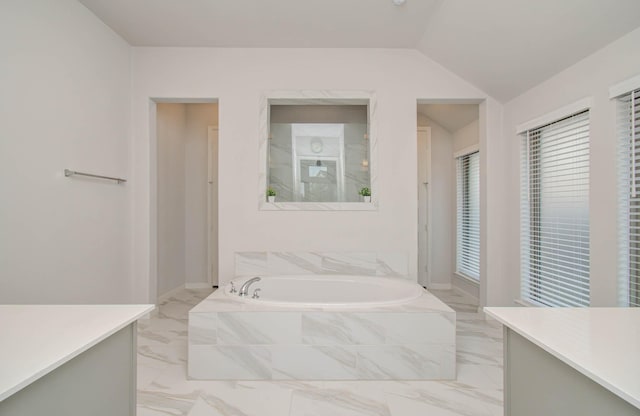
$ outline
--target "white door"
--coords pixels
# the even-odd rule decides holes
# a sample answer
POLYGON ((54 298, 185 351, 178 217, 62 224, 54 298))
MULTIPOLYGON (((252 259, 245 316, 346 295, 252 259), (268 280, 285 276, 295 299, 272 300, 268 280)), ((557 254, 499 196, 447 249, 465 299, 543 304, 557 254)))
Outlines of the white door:
POLYGON ((431 283, 430 278, 430 251, 431 247, 430 240, 430 192, 431 170, 431 127, 419 127, 417 133, 418 193, 418 280, 419 284, 429 287, 431 283))
POLYGON ((209 280, 212 286, 218 286, 218 127, 209 126, 208 131, 208 226, 208 254, 209 280))

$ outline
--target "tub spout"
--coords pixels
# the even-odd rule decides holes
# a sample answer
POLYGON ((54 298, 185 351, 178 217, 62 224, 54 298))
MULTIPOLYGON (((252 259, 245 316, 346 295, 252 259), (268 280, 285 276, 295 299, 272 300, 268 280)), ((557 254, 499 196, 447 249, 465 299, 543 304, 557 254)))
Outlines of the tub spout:
POLYGON ((252 284, 261 280, 261 278, 259 277, 253 277, 245 282, 240 289, 239 294, 239 296, 247 296, 248 294, 249 288, 252 284))

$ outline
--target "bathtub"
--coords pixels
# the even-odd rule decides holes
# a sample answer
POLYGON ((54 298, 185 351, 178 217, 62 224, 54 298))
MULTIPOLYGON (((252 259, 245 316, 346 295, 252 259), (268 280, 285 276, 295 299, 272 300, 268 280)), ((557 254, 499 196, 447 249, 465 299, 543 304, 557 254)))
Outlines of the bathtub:
POLYGON ((338 308, 370 308, 408 303, 420 297, 425 291, 421 286, 414 282, 403 279, 365 276, 345 275, 289 275, 285 276, 267 276, 252 284, 249 289, 248 296, 240 297, 238 293, 243 284, 251 278, 235 278, 223 288, 225 295, 234 297, 243 302, 283 307, 338 308), (252 298, 255 289, 260 289, 258 293, 259 298, 252 298), (237 293, 231 293, 232 283, 237 293))
MULTIPOLYGON (((455 312, 416 283, 402 278, 343 275, 289 275, 285 276, 266 276, 251 285, 245 298, 230 292, 230 284, 214 292, 189 312, 188 351, 188 374, 190 379, 209 380, 452 380, 456 375, 455 312), (260 289, 258 299, 251 298, 256 289, 260 289)), ((250 277, 232 279, 237 292, 250 277)))

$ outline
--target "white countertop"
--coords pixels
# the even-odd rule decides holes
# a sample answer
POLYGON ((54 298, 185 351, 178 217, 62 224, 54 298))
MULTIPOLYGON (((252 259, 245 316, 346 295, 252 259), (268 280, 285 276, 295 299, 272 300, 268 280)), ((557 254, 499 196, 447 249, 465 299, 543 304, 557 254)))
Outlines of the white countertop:
POLYGON ((485 307, 485 312, 506 326, 638 408, 640 408, 640 308, 552 308, 518 307, 509 308, 485 307))
POLYGON ((0 401, 1 401, 80 354, 154 309, 154 305, 0 305, 0 401))

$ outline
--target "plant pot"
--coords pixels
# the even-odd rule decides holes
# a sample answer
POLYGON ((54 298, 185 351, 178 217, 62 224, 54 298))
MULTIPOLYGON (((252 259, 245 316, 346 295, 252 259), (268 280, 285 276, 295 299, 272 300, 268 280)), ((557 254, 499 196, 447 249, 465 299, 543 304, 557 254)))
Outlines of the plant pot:
POLYGON ((267 199, 268 197, 268 202, 271 203, 275 203, 275 196, 268 196, 267 199))
POLYGON ((363 199, 365 203, 370 203, 371 201, 371 196, 363 196, 363 199))

